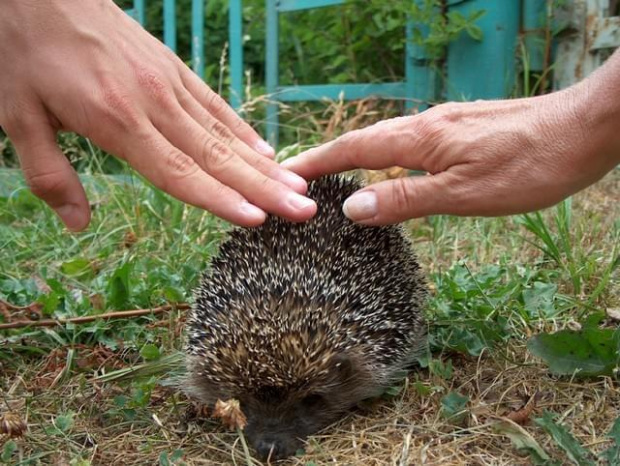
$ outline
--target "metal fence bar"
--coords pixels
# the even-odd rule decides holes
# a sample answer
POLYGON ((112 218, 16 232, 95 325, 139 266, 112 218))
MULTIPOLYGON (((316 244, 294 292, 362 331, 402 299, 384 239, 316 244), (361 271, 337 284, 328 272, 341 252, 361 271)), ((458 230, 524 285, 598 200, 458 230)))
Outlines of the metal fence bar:
MULTIPOLYGON (((266 21, 267 25, 266 36, 266 90, 270 99, 272 99, 277 90, 279 79, 279 46, 278 42, 279 36, 279 17, 277 7, 278 0, 266 0, 266 21)), ((277 104, 269 103, 266 109, 266 134, 267 140, 273 147, 277 147, 278 139, 278 108, 277 104)))
POLYGON ((306 101, 319 101, 323 99, 337 100, 341 98, 345 100, 354 100, 372 96, 392 98, 400 98, 405 99, 407 96, 407 89, 404 82, 399 82, 395 83, 369 84, 336 84, 282 86, 277 88, 277 93, 273 96, 279 101, 285 102, 306 101))
POLYGON ((176 53, 177 46, 176 41, 176 0, 163 0, 164 34, 164 42, 170 49, 176 53))
MULTIPOLYGON (((413 35, 413 23, 409 20, 406 26, 406 36, 405 59, 405 92, 408 97, 414 96, 416 88, 414 79, 416 75, 414 49, 413 50, 414 44, 412 43, 413 35)), ((412 100, 407 100, 405 104, 407 112, 410 111, 414 106, 412 100)))
POLYGON ((135 20, 139 22, 144 27, 144 12, 145 8, 144 6, 145 0, 134 0, 132 8, 124 9, 124 12, 135 20))
POLYGON ((194 72, 202 79, 204 79, 205 70, 204 49, 204 18, 205 14, 204 9, 204 0, 192 0, 192 44, 191 48, 192 60, 192 67, 194 72))
POLYGON ((143 27, 145 24, 145 6, 146 0, 134 0, 134 6, 135 18, 143 27))
POLYGON ((229 103, 233 108, 238 109, 241 107, 243 99, 243 33, 242 10, 242 0, 230 0, 229 9, 229 43, 230 71, 231 81, 229 103))
MULTIPOLYGON (((406 108, 409 112, 415 107, 420 111, 426 110, 429 106, 429 102, 434 101, 437 97, 437 77, 436 73, 429 65, 430 61, 427 52, 422 46, 413 43, 414 29, 418 29, 423 36, 427 36, 430 29, 427 24, 416 23, 410 17, 406 26, 406 49, 405 78, 407 90, 407 96, 409 99, 406 103, 406 108), (416 95, 421 102, 416 104, 411 98, 416 95)), ((422 5, 423 0, 414 0, 415 3, 422 5)))
POLYGON ((312 9, 329 6, 340 5, 344 3, 344 0, 279 0, 277 5, 278 11, 282 12, 291 11, 298 11, 308 9, 312 9))

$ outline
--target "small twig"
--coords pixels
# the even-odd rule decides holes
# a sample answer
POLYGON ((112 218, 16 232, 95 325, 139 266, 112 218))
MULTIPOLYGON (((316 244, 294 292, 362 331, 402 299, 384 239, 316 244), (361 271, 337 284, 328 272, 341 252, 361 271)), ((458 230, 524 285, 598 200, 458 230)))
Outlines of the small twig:
POLYGON ((185 310, 190 308, 190 305, 186 303, 177 303, 179 304, 166 305, 150 309, 145 309, 118 311, 111 312, 97 315, 77 317, 65 319, 50 319, 35 321, 18 321, 4 324, 0 324, 0 331, 10 329, 21 328, 30 326, 35 327, 48 327, 61 326, 69 323, 76 324, 82 324, 100 320, 125 319, 154 314, 158 314, 172 310, 185 310))
POLYGON ((14 305, 8 302, 1 299, 0 300, 0 306, 4 306, 8 310, 15 311, 19 311, 28 310, 31 308, 32 304, 25 306, 20 306, 14 305))

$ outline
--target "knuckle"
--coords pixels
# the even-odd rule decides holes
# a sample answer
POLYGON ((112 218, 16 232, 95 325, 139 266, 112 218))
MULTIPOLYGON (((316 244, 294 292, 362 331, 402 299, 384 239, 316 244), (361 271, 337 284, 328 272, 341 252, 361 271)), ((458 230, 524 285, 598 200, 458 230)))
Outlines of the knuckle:
POLYGON ((210 112, 216 117, 221 116, 224 112, 227 106, 227 105, 223 98, 213 91, 209 90, 207 94, 207 106, 210 112))
POLYGON ((29 188, 34 195, 42 199, 53 199, 58 197, 64 193, 65 185, 65 178, 61 172, 45 172, 25 171, 24 175, 27 181, 29 188))
POLYGON ((40 117, 41 111, 24 99, 17 96, 9 101, 0 102, 0 126, 10 137, 14 141, 27 139, 30 132, 40 117))
POLYGON ((416 134, 419 139, 423 140, 436 142, 441 139, 441 135, 442 135, 448 122, 443 111, 438 111, 434 112, 430 112, 418 120, 418 124, 415 131, 416 134))
POLYGON ((436 107, 435 108, 442 118, 448 119, 448 120, 456 118, 460 116, 462 105, 462 103, 456 102, 448 102, 443 104, 436 107))
POLYGON ((413 199, 412 186, 408 178, 400 178, 392 181, 391 184, 391 199, 394 207, 397 212, 406 212, 410 211, 413 205, 413 199))
POLYGON ((133 130, 138 126, 139 122, 138 116, 132 105, 131 101, 125 93, 117 86, 104 85, 102 90, 103 104, 100 109, 107 120, 113 122, 116 126, 124 129, 133 130))
POLYGON ((364 148, 367 147, 366 141, 368 136, 368 133, 362 130, 356 130, 343 135, 337 146, 337 151, 343 155, 350 163, 356 166, 366 165, 365 159, 366 154, 364 148))
POLYGON ((137 71, 137 77, 139 85, 146 91, 148 95, 158 103, 168 109, 172 107, 172 94, 165 80, 161 78, 159 74, 148 69, 144 68, 139 68, 137 71))
POLYGON ((179 178, 184 178, 193 175, 198 170, 198 166, 192 158, 182 152, 178 150, 173 150, 167 155, 166 160, 174 175, 179 178))
POLYGON ((218 140, 223 142, 228 145, 232 144, 233 139, 233 135, 229 128, 225 125, 219 121, 215 121, 210 129, 210 133, 218 140))
POLYGON ((452 102, 446 102, 429 110, 428 115, 437 125, 444 126, 448 124, 453 123, 461 119, 462 115, 462 103, 452 102))
POLYGON ((234 156, 234 154, 227 146, 216 140, 209 138, 203 144, 203 149, 202 151, 204 164, 207 170, 212 173, 218 173, 224 171, 228 166, 234 156))

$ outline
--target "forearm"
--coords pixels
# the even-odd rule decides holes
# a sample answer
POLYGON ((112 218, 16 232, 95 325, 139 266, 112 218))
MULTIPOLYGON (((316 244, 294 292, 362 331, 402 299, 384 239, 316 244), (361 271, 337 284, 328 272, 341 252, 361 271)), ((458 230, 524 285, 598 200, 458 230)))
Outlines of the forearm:
POLYGON ((579 106, 581 115, 586 119, 590 130, 593 154, 601 159, 603 165, 609 169, 620 163, 620 50, 617 50, 607 61, 607 62, 586 79, 574 87, 581 101, 579 106))

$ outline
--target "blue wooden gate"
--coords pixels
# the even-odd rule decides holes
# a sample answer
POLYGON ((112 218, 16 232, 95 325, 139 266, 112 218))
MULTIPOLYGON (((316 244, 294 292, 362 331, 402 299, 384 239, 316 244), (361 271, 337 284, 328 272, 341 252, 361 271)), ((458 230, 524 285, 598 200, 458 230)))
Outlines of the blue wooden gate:
MULTIPOLYGON (((204 31, 205 27, 204 18, 204 0, 192 0, 192 22, 191 26, 192 32, 191 50, 192 60, 192 69, 202 78, 204 78, 205 61, 204 58, 204 31)), ((176 37, 177 33, 176 22, 176 0, 161 0, 163 3, 163 29, 164 33, 163 38, 166 45, 176 52, 176 37)), ((133 8, 124 11, 144 26, 145 22, 145 16, 146 0, 133 0, 133 8)))
MULTIPOLYGON (((407 100, 407 107, 424 110, 431 101, 450 100, 495 99, 509 96, 514 86, 516 69, 516 47, 521 37, 529 58, 529 68, 533 71, 542 71, 545 66, 543 49, 548 0, 446 0, 447 10, 458 11, 467 16, 468 12, 484 10, 485 15, 476 22, 483 32, 483 40, 477 41, 464 34, 449 44, 446 55, 445 71, 448 84, 441 95, 436 77, 423 48, 416 46, 411 39, 413 27, 426 34, 426 25, 409 22, 402 34, 407 41, 405 57, 405 79, 401 82, 375 84, 365 83, 279 86, 279 62, 278 51, 280 15, 287 12, 307 10, 315 8, 337 8, 348 0, 266 0, 266 86, 270 99, 275 102, 267 107, 266 138, 277 145, 278 127, 278 102, 311 101, 326 99, 357 99, 370 96, 407 100)), ((243 100, 243 44, 242 0, 229 0, 229 54, 231 81, 230 104, 239 109, 243 100)), ((204 79, 204 0, 191 0, 192 10, 192 69, 204 79)), ((176 50, 176 0, 157 0, 163 2, 163 21, 164 41, 172 50, 176 50)), ((126 12, 144 25, 146 0, 134 0, 133 7, 126 12)), ((613 20, 596 35, 607 37, 618 22, 613 20)), ((577 4, 592 0, 575 0, 577 4)), ((424 0, 393 0, 419 2, 424 0)))

